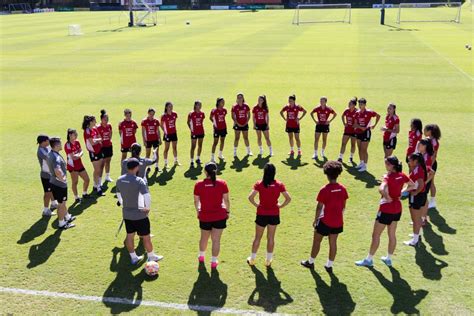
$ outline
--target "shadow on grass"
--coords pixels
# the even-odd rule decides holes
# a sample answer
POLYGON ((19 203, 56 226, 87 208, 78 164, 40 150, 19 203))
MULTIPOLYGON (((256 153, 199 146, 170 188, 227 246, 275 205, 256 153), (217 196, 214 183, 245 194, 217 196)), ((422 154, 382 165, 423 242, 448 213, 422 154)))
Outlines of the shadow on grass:
POLYGON ((248 300, 248 304, 252 306, 259 306, 263 308, 265 312, 273 313, 277 311, 278 307, 292 303, 293 301, 291 296, 281 288, 281 282, 276 277, 272 268, 270 267, 266 268, 267 275, 266 279, 264 275, 256 266, 250 266, 255 276, 255 280, 256 286, 248 300))
POLYGON ((190 167, 184 174, 185 177, 190 179, 191 180, 197 180, 200 175, 202 174, 203 168, 201 165, 197 165, 196 167, 190 167))
POLYGON ((433 228, 428 222, 423 228, 423 236, 425 240, 430 246, 433 253, 439 255, 447 255, 450 253, 446 250, 445 245, 442 236, 437 234, 433 229, 433 228))
POLYGON ((318 158, 319 159, 314 159, 314 165, 317 167, 322 168, 324 165, 328 160, 325 156, 322 160, 318 158))
POLYGON ((262 157, 264 156, 259 155, 253 160, 252 165, 256 166, 260 169, 263 169, 265 166, 270 160, 270 156, 262 157))
POLYGON ((391 307, 391 313, 396 314, 402 313, 405 314, 419 314, 420 312, 416 307, 428 294, 429 292, 423 289, 417 290, 413 290, 408 282, 402 278, 398 270, 392 267, 390 269, 392 280, 387 279, 382 273, 373 268, 369 268, 380 283, 393 297, 393 303, 391 307))
POLYGON ((25 231, 22 234, 20 238, 17 242, 17 244, 24 244, 29 242, 40 236, 46 232, 47 228, 49 222, 51 217, 49 216, 42 216, 33 224, 25 231))
POLYGON ((86 209, 93 205, 97 203, 98 196, 97 196, 93 194, 88 198, 83 199, 80 203, 75 202, 68 208, 68 212, 72 215, 77 216, 81 215, 86 209))
POLYGON ((151 173, 151 169, 147 169, 146 173, 145 174, 146 179, 148 187, 155 183, 153 180, 154 179, 157 177, 159 171, 156 167, 153 172, 154 173, 151 173))
POLYGON ((50 258, 59 244, 61 239, 60 238, 62 231, 61 229, 56 229, 55 232, 43 240, 41 243, 33 245, 30 248, 28 257, 29 261, 26 268, 31 269, 44 263, 50 258))
POLYGON ((435 257, 430 253, 428 252, 424 243, 421 241, 415 249, 416 252, 415 257, 416 263, 422 271, 424 278, 431 280, 440 280, 442 277, 441 270, 449 265, 448 263, 435 257))
POLYGON ((217 164, 217 175, 221 175, 223 170, 225 170, 226 164, 227 164, 225 160, 221 159, 219 159, 219 162, 217 164))
POLYGON ((239 157, 234 157, 233 161, 232 162, 231 169, 235 169, 236 172, 240 172, 245 168, 249 167, 250 166, 249 161, 249 156, 247 155, 242 159, 237 158, 239 157))
POLYGON ((175 165, 169 169, 163 169, 161 173, 158 176, 157 173, 152 174, 155 175, 150 177, 148 179, 148 186, 151 186, 157 183, 161 186, 165 186, 171 180, 172 180, 176 170, 176 166, 175 165))
POLYGON ((403 28, 402 28, 398 26, 394 26, 389 24, 385 24, 383 25, 389 28, 388 30, 391 31, 419 31, 419 29, 403 28))
POLYGON ((314 269, 310 269, 313 278, 316 284, 316 290, 323 309, 322 313, 325 315, 351 315, 355 309, 356 304, 353 300, 345 284, 340 282, 336 275, 332 273, 329 274, 331 281, 328 285, 314 269))
POLYGON ((196 311, 198 315, 210 315, 212 311, 224 306, 227 298, 227 284, 223 283, 219 276, 219 273, 217 269, 213 269, 209 275, 204 263, 199 263, 198 272, 198 277, 194 284, 187 303, 190 310, 196 311))
POLYGON ((366 184, 366 188, 372 188, 380 185, 381 182, 374 177, 374 175, 367 171, 361 172, 357 169, 346 164, 344 164, 348 173, 355 177, 354 178, 354 179, 365 183, 366 184))
POLYGON ((286 160, 280 161, 285 165, 286 165, 290 167, 290 170, 296 170, 307 165, 309 164, 306 162, 301 162, 301 156, 296 156, 296 159, 294 155, 290 155, 286 160))
POLYGON ((456 234, 456 229, 451 227, 450 226, 446 221, 444 217, 442 217, 437 208, 431 208, 428 210, 428 214, 430 218, 430 222, 436 226, 440 232, 448 234, 456 234))

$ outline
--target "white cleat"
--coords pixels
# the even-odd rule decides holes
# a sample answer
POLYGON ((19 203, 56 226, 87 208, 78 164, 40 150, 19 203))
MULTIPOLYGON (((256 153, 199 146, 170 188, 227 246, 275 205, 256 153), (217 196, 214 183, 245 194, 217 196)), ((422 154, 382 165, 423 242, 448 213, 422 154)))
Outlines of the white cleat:
POLYGON ((109 176, 108 175, 105 179, 106 182, 113 182, 113 179, 109 176))
POLYGON ((367 171, 367 169, 366 165, 364 165, 358 169, 359 172, 363 172, 367 171))
POLYGON ((43 216, 53 216, 56 214, 50 209, 44 209, 42 213, 43 216))
POLYGON ((160 255, 156 255, 156 253, 154 256, 148 257, 148 259, 146 260, 151 261, 157 261, 155 262, 162 260, 164 257, 160 255))

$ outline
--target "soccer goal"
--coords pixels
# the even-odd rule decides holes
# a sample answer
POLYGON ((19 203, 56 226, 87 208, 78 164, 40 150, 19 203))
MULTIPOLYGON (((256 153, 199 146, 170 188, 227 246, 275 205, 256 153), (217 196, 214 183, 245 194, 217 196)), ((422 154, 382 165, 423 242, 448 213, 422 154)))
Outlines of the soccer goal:
POLYGON ((438 2, 436 3, 400 3, 397 18, 397 23, 399 24, 403 22, 451 22, 460 23, 462 2, 438 2))
POLYGON ((134 26, 142 26, 140 27, 149 26, 157 26, 157 10, 158 6, 162 4, 162 0, 131 0, 133 5, 132 12, 133 10, 133 20, 129 22, 134 26))
POLYGON ((307 23, 351 23, 351 3, 343 3, 341 4, 298 4, 295 10, 293 20, 293 24, 299 25, 307 23))

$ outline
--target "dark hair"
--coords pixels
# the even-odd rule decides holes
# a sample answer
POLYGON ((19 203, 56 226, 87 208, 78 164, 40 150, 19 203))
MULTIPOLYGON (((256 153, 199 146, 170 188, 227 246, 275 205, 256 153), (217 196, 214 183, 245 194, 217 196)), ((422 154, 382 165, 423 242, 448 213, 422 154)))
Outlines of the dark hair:
POLYGON ((387 162, 391 165, 394 166, 396 172, 401 172, 402 170, 402 162, 395 156, 389 156, 391 157, 388 157, 384 160, 387 162))
POLYGON ((426 146, 426 153, 430 156, 432 156, 434 153, 434 151, 432 143, 430 139, 428 138, 424 138, 419 141, 420 144, 426 146))
POLYGON ((156 113, 155 109, 153 108, 149 108, 147 113, 153 112, 156 113))
POLYGON ((70 135, 73 134, 77 134, 77 131, 76 130, 72 128, 68 128, 67 133, 67 142, 70 143, 70 135))
POLYGON ((107 113, 105 109, 103 109, 100 111, 101 115, 100 113, 100 117, 101 121, 106 115, 107 117, 107 113))
POLYGON ((214 185, 215 185, 217 173, 217 166, 214 162, 210 162, 205 165, 205 170, 206 172, 209 176, 214 185))
POLYGON ((83 119, 82 128, 83 130, 87 129, 92 121, 95 120, 95 117, 90 115, 85 115, 83 119))
POLYGON ((127 160, 127 170, 132 170, 137 167, 139 166, 140 162, 139 163, 138 159, 134 158, 131 158, 127 160))
POLYGON ((359 104, 361 103, 364 104, 368 103, 367 102, 367 100, 365 98, 361 98, 358 100, 359 104))
POLYGON ((266 188, 275 181, 276 167, 271 163, 266 163, 264 167, 264 173, 262 181, 265 188, 266 188))
POLYGON ((295 94, 293 94, 288 97, 288 98, 294 100, 292 101, 296 101, 296 97, 295 94))
POLYGON ((127 109, 124 109, 124 116, 127 112, 128 113, 132 114, 132 112, 129 108, 125 108, 127 109))
POLYGON ((243 94, 244 93, 239 93, 238 92, 237 97, 240 96, 242 96, 243 102, 244 104, 245 102, 245 98, 243 94))
POLYGON ((58 137, 51 137, 50 140, 50 144, 51 148, 53 148, 61 142, 61 139, 58 137))
POLYGON ((389 105, 389 107, 393 107, 394 113, 395 115, 396 113, 396 105, 393 103, 389 103, 388 107, 389 105))
POLYGON ((196 106, 199 105, 203 106, 202 105, 202 102, 200 100, 196 100, 194 103, 194 112, 196 110, 196 106))
POLYGON ((173 104, 172 103, 171 101, 168 101, 165 103, 164 112, 166 114, 168 106, 173 104))
POLYGON ((223 97, 218 97, 216 100, 216 109, 218 107, 220 102, 225 100, 224 99, 223 97))
POLYGON ((320 100, 324 99, 327 103, 327 99, 328 100, 326 96, 321 96, 320 99, 320 100))
POLYGON ((411 123, 415 128, 415 130, 419 131, 421 133, 423 129, 422 121, 421 120, 417 118, 413 118, 411 121, 411 123))
POLYGON ((354 97, 350 99, 349 102, 351 104, 355 106, 357 103, 357 99, 358 101, 357 97, 354 97))
POLYGON ((265 95, 261 95, 258 97, 263 99, 262 106, 262 108, 267 111, 268 111, 268 109, 267 100, 265 95))
POLYGON ((420 153, 414 153, 410 155, 409 158, 411 160, 417 161, 417 164, 423 169, 424 173, 424 181, 428 180, 427 179, 427 170, 426 166, 425 161, 422 154, 420 153))
POLYGON ((429 131, 431 132, 431 136, 437 140, 439 140, 441 137, 441 131, 438 125, 436 124, 429 124, 425 126, 425 130, 429 131))
POLYGON ((141 152, 141 145, 137 143, 135 143, 131 145, 130 149, 132 157, 139 157, 141 152))
POLYGON ((341 163, 337 161, 327 161, 323 166, 323 170, 325 175, 331 180, 336 180, 343 170, 343 167, 341 163))

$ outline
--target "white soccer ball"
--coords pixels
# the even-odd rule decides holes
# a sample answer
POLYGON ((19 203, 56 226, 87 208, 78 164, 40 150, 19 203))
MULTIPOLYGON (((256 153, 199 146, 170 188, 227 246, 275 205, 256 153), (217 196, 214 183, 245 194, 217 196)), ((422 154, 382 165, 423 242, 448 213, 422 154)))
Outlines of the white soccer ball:
POLYGON ((159 269, 159 263, 154 261, 147 261, 144 268, 146 274, 149 276, 154 276, 158 275, 159 269))

